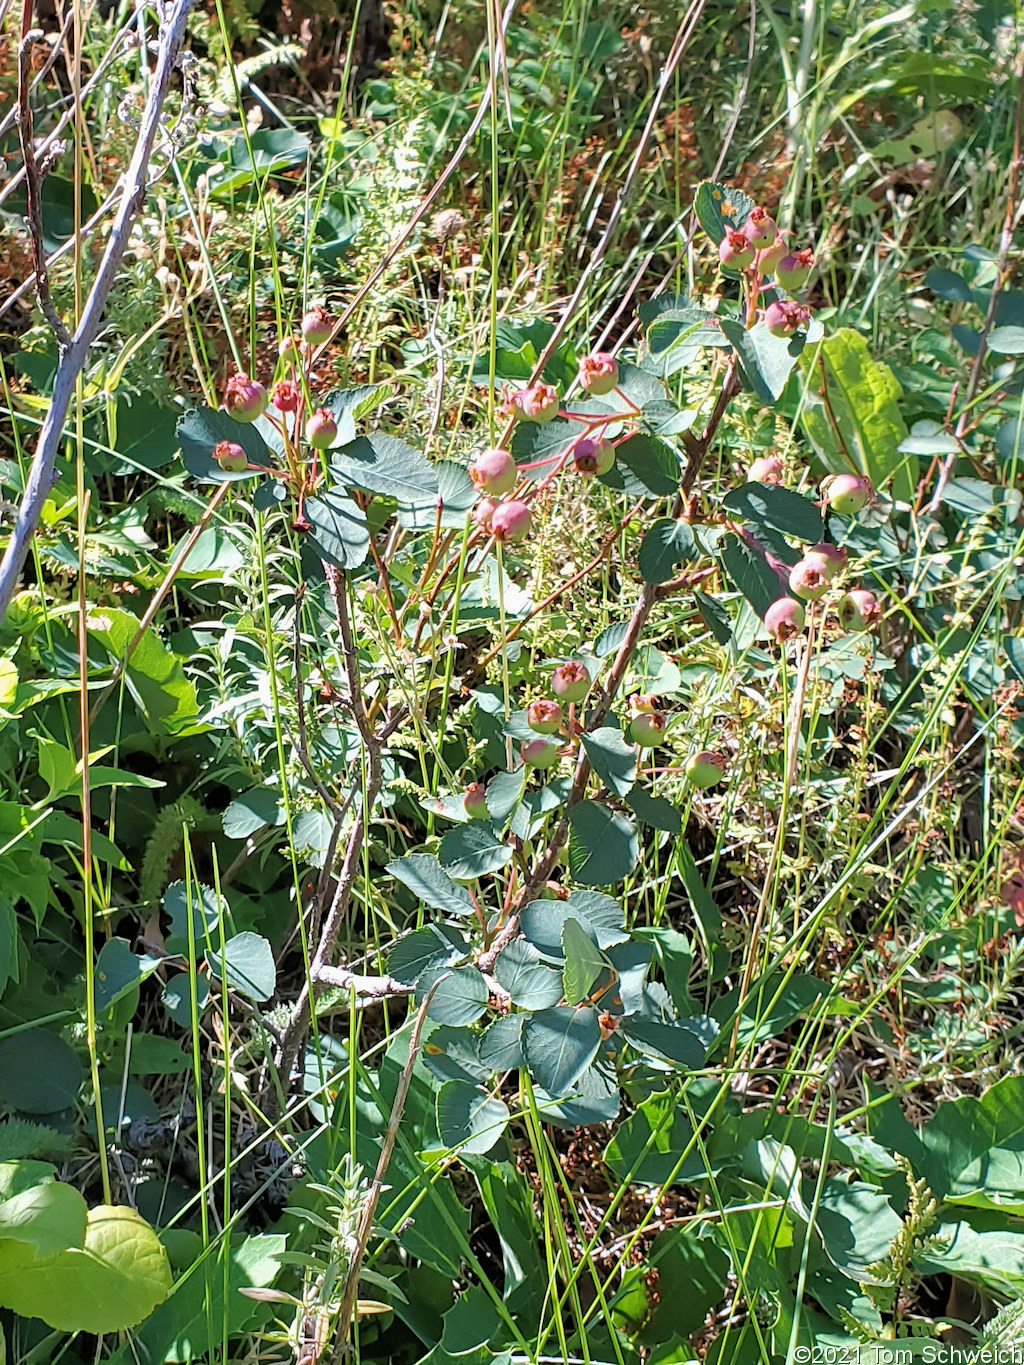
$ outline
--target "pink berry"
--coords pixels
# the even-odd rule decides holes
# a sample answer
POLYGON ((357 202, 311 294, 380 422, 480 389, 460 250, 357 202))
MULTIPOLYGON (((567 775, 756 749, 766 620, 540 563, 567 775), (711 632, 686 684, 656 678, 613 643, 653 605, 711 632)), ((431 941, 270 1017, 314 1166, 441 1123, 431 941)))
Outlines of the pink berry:
POLYGON ((861 589, 853 589, 840 599, 837 609, 840 621, 845 629, 853 631, 863 631, 875 625, 881 619, 881 607, 874 595, 869 591, 861 589))
POLYGON ((779 234, 769 246, 758 252, 755 263, 758 272, 763 276, 773 275, 779 263, 788 253, 788 247, 784 238, 779 234))
POLYGON ((798 636, 804 629, 806 614, 803 604, 790 597, 783 597, 772 603, 765 614, 764 621, 770 635, 780 644, 798 636))
POLYGON ((789 291, 795 291, 803 287, 810 275, 815 262, 812 252, 808 249, 802 249, 794 253, 786 255, 779 263, 774 272, 777 284, 782 288, 789 291))
POLYGON ((490 535, 491 532, 491 522, 494 512, 500 504, 496 499, 489 497, 483 497, 476 504, 471 515, 472 522, 490 535))
POLYGON ((526 742, 522 745, 520 751, 525 766, 543 769, 551 768, 559 757, 559 742, 544 736, 539 736, 534 739, 526 742))
POLYGON ((241 473, 248 467, 248 458, 243 448, 237 444, 226 441, 221 441, 215 446, 213 454, 220 468, 226 473, 241 473))
POLYGON ((481 783, 473 782, 465 790, 462 803, 465 813, 472 819, 489 819, 490 815, 486 802, 485 789, 481 783))
POLYGON ((529 507, 523 502, 514 500, 499 504, 492 514, 490 520, 490 529, 496 540, 507 543, 520 541, 526 537, 530 530, 532 522, 532 514, 529 507))
POLYGON ((577 472, 586 477, 596 477, 607 473, 615 464, 616 454, 614 445, 608 439, 585 437, 578 441, 573 450, 574 464, 577 472))
POLYGON ((565 702, 574 703, 582 701, 586 696, 590 687, 590 677, 585 667, 577 661, 571 660, 556 667, 553 672, 551 683, 553 692, 565 702))
POLYGON ((540 382, 532 386, 519 390, 511 395, 507 404, 512 416, 518 419, 538 423, 546 423, 555 417, 559 409, 559 397, 557 389, 551 385, 540 382))
POLYGON ((265 410, 268 402, 267 390, 260 383, 240 371, 229 379, 226 386, 224 405, 228 413, 237 421, 247 423, 255 421, 265 410))
POLYGON ((804 601, 816 601, 826 594, 830 584, 830 577, 819 561, 805 559, 798 562, 792 569, 789 576, 789 590, 804 601))
POLYGON ((583 357, 579 360, 579 383, 584 390, 594 396, 602 396, 612 391, 617 385, 619 378, 618 364, 614 356, 606 352, 596 352, 583 357))
POLYGON ((337 438, 338 432, 336 419, 331 409, 322 406, 316 410, 307 421, 305 427, 305 437, 307 441, 315 450, 327 450, 337 438))
POLYGON ((499 448, 489 448, 478 455, 468 469, 470 477, 476 487, 487 495, 500 496, 511 491, 517 480, 517 466, 514 458, 509 452, 499 448))
POLYGON ((811 314, 808 308, 789 300, 782 300, 771 303, 764 312, 765 325, 770 334, 777 337, 791 337, 810 320, 811 314))
POLYGON ((300 360, 298 340, 293 336, 288 336, 280 341, 278 345, 278 355, 281 360, 292 363, 296 363, 300 360))
POLYGON ((773 245, 778 235, 778 230, 775 221, 763 206, 756 205, 751 210, 742 228, 743 234, 755 250, 767 249, 773 245))
POLYGON ((719 246, 720 263, 726 268, 737 271, 744 271, 754 263, 755 251, 749 240, 743 233, 728 229, 719 246))
POLYGON ((840 474, 829 477, 822 486, 822 491, 830 508, 840 515, 856 515, 867 505, 873 495, 874 490, 869 480, 860 476, 849 474, 840 474))
POLYGON ((297 412, 302 400, 301 392, 293 380, 283 380, 274 385, 271 399, 273 406, 282 412, 297 412))
POLYGON ((556 702, 544 699, 539 699, 531 702, 527 708, 527 722, 531 729, 540 734, 549 735, 557 732, 563 722, 563 714, 562 707, 556 702))
POLYGON ((663 743, 667 725, 667 717, 662 711, 642 711, 633 717, 629 727, 629 738, 640 747, 653 748, 663 743))
POLYGON ((709 788, 719 783, 726 774, 727 764, 723 756, 712 751, 700 751, 689 758, 684 767, 685 775, 692 785, 701 789, 709 788))
POLYGON ((332 330, 331 317, 322 305, 315 305, 301 318, 300 329, 304 341, 313 346, 320 346, 329 340, 332 330))
POLYGON ((774 455, 756 458, 750 466, 747 475, 748 482, 758 482, 775 485, 781 485, 784 468, 784 463, 780 456, 774 455))
POLYGON ((826 542, 822 542, 807 549, 804 553, 804 561, 816 562, 822 569, 830 583, 846 565, 848 557, 847 550, 826 542))

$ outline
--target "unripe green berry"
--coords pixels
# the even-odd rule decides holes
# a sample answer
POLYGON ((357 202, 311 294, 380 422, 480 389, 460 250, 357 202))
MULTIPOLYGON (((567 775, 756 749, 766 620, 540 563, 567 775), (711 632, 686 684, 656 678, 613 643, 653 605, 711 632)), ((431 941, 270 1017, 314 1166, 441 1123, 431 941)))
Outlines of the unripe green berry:
POLYGON ((663 743, 668 723, 666 715, 660 711, 643 711, 634 716, 629 727, 629 737, 636 744, 644 748, 654 748, 663 743))
POLYGON ((606 474, 615 465, 616 453, 614 445, 604 437, 599 439, 584 437, 573 448, 573 457, 576 471, 586 477, 596 477, 606 474))
POLYGON ((602 396, 612 391, 618 383, 619 371, 617 362, 612 354, 605 352, 595 352, 580 359, 578 368, 580 385, 585 391, 594 396, 602 396))
POLYGON ((748 482, 759 482, 774 485, 781 485, 784 468, 784 463, 781 457, 773 455, 756 458, 750 466, 747 475, 748 482))
POLYGON ((214 456, 220 468, 226 473, 242 473, 248 466, 248 458, 245 451, 240 445, 227 441, 221 441, 214 448, 214 456))
POLYGON ((462 804, 467 815, 472 819, 489 819, 490 816, 486 801, 485 788, 481 783, 473 782, 465 790, 462 804))
POLYGON ((685 775, 692 785, 701 789, 709 788, 719 783, 725 775, 727 764, 723 756, 712 751, 701 751, 692 755, 687 761, 684 768, 685 775))
POLYGON ((307 421, 305 427, 305 437, 310 446, 318 450, 327 450, 337 438, 338 432, 336 419, 332 410, 322 406, 314 412, 307 421))
POLYGON ((764 621, 770 635, 780 644, 798 636, 804 629, 806 617, 805 609, 802 603, 790 597, 783 597, 772 603, 765 614, 764 621))
POLYGON ((535 738, 522 744, 520 751, 523 762, 526 766, 541 769, 549 769, 558 761, 560 745, 557 741, 543 736, 535 738))
POLYGON ((804 601, 817 601, 829 590, 830 577, 819 561, 804 558, 792 568, 789 578, 789 590, 804 601))
POLYGON ((868 479, 852 474, 839 474, 829 477, 822 486, 822 491, 830 508, 840 515, 857 515, 868 503, 873 493, 872 485, 868 479))
POLYGON ((548 735, 556 733, 559 729, 563 720, 563 712, 561 706, 556 702, 544 699, 538 699, 531 702, 527 708, 527 722, 531 729, 539 734, 548 735))
POLYGON ((873 593, 863 589, 853 589, 841 598, 836 609, 841 623, 845 629, 852 631, 864 631, 875 625, 881 617, 881 607, 873 593))
POLYGON ((719 245, 719 256, 721 264, 728 269, 741 272, 747 269, 753 264, 755 257, 755 250, 748 239, 743 233, 727 229, 725 235, 719 245))
POLYGON ((484 494, 499 497, 513 490, 517 480, 517 467, 514 457, 506 450, 499 448, 492 448, 482 451, 468 467, 470 477, 475 486, 484 494))
POLYGON ((498 542, 509 543, 516 542, 525 538, 529 532, 532 524, 532 514, 527 504, 515 500, 498 504, 490 518, 490 531, 498 542))
POLYGON ((590 677, 585 667, 577 661, 570 660, 554 668, 551 683, 554 693, 567 703, 581 702, 586 696, 590 688, 590 677))
POLYGON ((778 235, 778 229, 774 220, 763 206, 755 205, 751 210, 741 230, 743 234, 754 249, 759 251, 772 247, 778 235))

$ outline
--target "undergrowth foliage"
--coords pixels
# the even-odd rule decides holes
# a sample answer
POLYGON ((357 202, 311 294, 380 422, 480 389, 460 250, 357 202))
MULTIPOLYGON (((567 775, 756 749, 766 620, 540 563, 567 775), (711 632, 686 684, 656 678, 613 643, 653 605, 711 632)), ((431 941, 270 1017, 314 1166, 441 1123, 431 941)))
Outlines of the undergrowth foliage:
MULTIPOLYGON (((976 246, 919 277, 929 325, 883 360, 850 292, 836 308, 838 232, 805 246, 789 225, 818 171, 808 154, 836 73, 872 40, 858 27, 820 77, 803 126, 808 53, 783 59, 791 177, 777 206, 712 177, 691 188, 644 162, 627 118, 613 162, 676 201, 665 219, 690 224, 688 267, 602 328, 570 306, 557 326, 528 304, 540 274, 526 262, 498 308, 500 162, 552 171, 560 144, 524 118, 526 94, 574 87, 589 119, 624 40, 605 23, 581 26, 576 62, 516 33, 489 17, 491 118, 472 125, 464 102, 402 75, 367 85, 370 114, 397 117, 393 138, 320 119, 326 163, 359 151, 379 173, 271 199, 266 186, 309 168, 309 138, 289 127, 202 138, 188 171, 187 215, 150 201, 142 234, 155 250, 126 257, 146 288, 121 314, 134 367, 155 300, 196 372, 173 413, 159 406, 172 358, 119 394, 117 367, 88 375, 74 461, 58 468, 0 644, 0 1361, 330 1361, 346 1352, 410 1365, 815 1360, 898 1342, 1000 1346, 1012 1336, 1024 1294, 1024 1080, 1014 1054, 1023 910, 1019 452, 1024 296, 1010 288, 1013 202, 998 253, 976 246), (438 124, 481 131, 480 185, 413 235, 438 124), (272 278, 252 281, 246 339, 208 249, 215 220, 238 258, 270 246, 272 278), (307 301, 354 252, 364 311, 307 301), (230 337, 231 372, 215 372, 211 324, 230 337), (494 219, 485 245, 472 218, 489 193, 494 219)), ((527 225, 543 247, 579 198, 610 225, 578 287, 626 281, 644 239, 609 250, 617 215, 575 167, 527 225)), ((26 490, 25 430, 46 418, 45 352, 28 347, 5 387, 15 450, 4 474, 17 496, 26 490)), ((176 146, 204 127, 207 72, 188 63, 176 146)), ((958 137, 951 113, 942 133, 918 118, 893 156, 958 137)), ((284 42, 238 67, 247 88, 296 53, 284 42)), ((232 6, 218 37, 225 44, 256 29, 248 9, 232 6)), ((892 68, 912 95, 943 69, 892 68)), ((242 98, 234 68, 217 89, 225 107, 242 98)), ((573 259, 585 260, 591 240, 572 226, 573 259)))

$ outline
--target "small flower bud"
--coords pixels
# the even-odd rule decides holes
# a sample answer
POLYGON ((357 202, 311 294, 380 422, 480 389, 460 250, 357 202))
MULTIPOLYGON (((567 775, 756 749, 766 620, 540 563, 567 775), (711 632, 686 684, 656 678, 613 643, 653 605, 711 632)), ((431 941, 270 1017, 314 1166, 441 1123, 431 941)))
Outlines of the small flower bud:
POLYGON ((751 210, 741 230, 753 248, 760 250, 770 248, 774 243, 778 234, 777 226, 774 220, 763 206, 755 205, 751 210))
POLYGON ((779 263, 774 273, 777 284, 786 291, 795 291, 803 287, 810 275, 814 265, 814 257, 810 249, 802 249, 794 253, 786 255, 779 263))
POLYGON ((784 468, 784 463, 780 456, 773 455, 758 458, 753 461, 749 468, 747 476, 748 482, 758 482, 775 485, 781 485, 784 468))
POLYGON ((586 477, 596 477, 607 473, 615 464, 616 454, 614 445, 608 439, 584 437, 577 442, 573 450, 573 458, 576 471, 586 477))
POLYGON ((304 314, 301 320, 300 329, 303 340, 313 346, 319 346, 329 340, 332 330, 331 318, 326 309, 320 305, 315 305, 304 314))
POLYGON ((773 336, 787 338, 792 336, 810 320, 811 314, 809 309, 788 299, 771 303, 765 311, 764 319, 767 330, 773 336))
POLYGON ((586 696, 590 687, 590 677, 585 667, 579 662, 571 660, 556 667, 553 672, 551 683, 553 692, 564 701, 570 703, 581 702, 586 696))
POLYGON ((657 747, 663 743, 668 722, 665 713, 658 710, 640 712, 634 716, 629 727, 629 738, 640 747, 647 748, 657 747))
POLYGON ((556 416, 559 408, 559 397, 557 389, 551 385, 541 382, 514 392, 507 401, 507 409, 515 419, 545 424, 556 416))
POLYGON ((780 644, 798 636, 804 629, 806 614, 803 604, 790 597, 783 597, 774 602, 765 613, 764 622, 769 634, 780 644))
POLYGON ((530 728, 540 734, 548 735, 556 733, 562 724, 563 714, 561 706, 556 702, 544 699, 539 699, 531 702, 527 708, 527 721, 530 728))
POLYGON ((216 461, 224 473, 242 473, 248 466, 248 458, 245 451, 240 445, 225 440, 218 443, 215 447, 213 453, 216 461))
POLYGON ((491 522, 493 514, 500 505, 496 499, 489 497, 483 497, 478 501, 473 510, 471 517, 472 522, 490 535, 492 529, 491 522))
POLYGON ((468 468, 469 476, 476 487, 483 493, 494 496, 500 496, 511 491, 517 480, 517 466, 514 458, 509 452, 499 448, 492 448, 482 451, 468 468))
POLYGON ((838 474, 828 478, 822 485, 822 491, 831 510, 841 515, 856 515, 867 505, 873 495, 874 490, 869 480, 860 476, 849 474, 838 474))
POLYGON ((473 782, 465 790, 462 803, 466 814, 472 819, 489 819, 490 817, 486 801, 485 788, 481 783, 473 782))
POLYGON ((851 631, 863 631, 875 625, 881 619, 881 607, 874 595, 869 591, 861 589, 853 589, 840 599, 837 610, 840 621, 844 628, 851 631))
POLYGON ((735 271, 744 271, 754 263, 755 251, 749 240, 743 233, 728 229, 719 246, 719 255, 722 266, 735 271))
POLYGON ((265 410, 268 402, 267 390, 261 384, 240 371, 229 379, 226 386, 224 404, 226 410, 236 421, 247 423, 255 421, 265 410))
POLYGON ((828 590, 830 583, 830 576, 819 561, 805 558, 801 560, 792 568, 789 578, 789 589, 798 597, 806 601, 815 601, 821 598, 828 590))
POLYGON ((522 744, 520 751, 523 762, 528 767, 547 769, 553 766, 558 759, 559 751, 559 742, 541 735, 536 738, 522 744))
POLYGON ((282 412, 297 412, 302 400, 301 392, 293 380, 283 380, 274 385, 271 399, 273 406, 282 412))
POLYGON ((755 264, 758 271, 762 276, 768 276, 773 274, 781 260, 788 254, 788 247, 784 238, 779 234, 770 245, 757 253, 755 264))
POLYGON ((532 514, 527 504, 514 500, 498 504, 490 519, 490 530, 497 541, 505 543, 517 542, 525 538, 530 530, 532 522, 532 514))
POLYGON ((725 776, 727 765, 725 758, 721 755, 712 751, 700 751, 689 758, 684 767, 685 775, 692 785, 701 789, 709 788, 719 783, 725 776))
POLYGON ((592 396, 602 396, 612 391, 617 385, 619 378, 619 370, 617 360, 608 352, 596 352, 581 358, 579 362, 579 381, 582 388, 592 396))
POLYGON ((305 439, 315 450, 327 450, 337 438, 338 432, 337 424, 333 411, 326 407, 320 407, 312 414, 305 424, 305 439))

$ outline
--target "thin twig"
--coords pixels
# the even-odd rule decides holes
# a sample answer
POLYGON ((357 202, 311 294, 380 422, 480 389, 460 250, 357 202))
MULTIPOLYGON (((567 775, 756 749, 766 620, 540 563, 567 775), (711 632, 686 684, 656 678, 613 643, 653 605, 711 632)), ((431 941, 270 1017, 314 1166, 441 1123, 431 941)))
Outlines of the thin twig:
POLYGON ((91 347, 99 331, 106 304, 127 247, 130 231, 143 203, 149 162, 160 125, 162 111, 183 41, 192 0, 176 0, 159 35, 159 51, 137 140, 125 177, 125 191, 112 224, 105 252, 73 337, 58 362, 51 400, 40 433, 15 523, 0 565, 0 621, 4 618, 19 580, 44 504, 55 479, 57 455, 63 439, 64 426, 79 377, 87 363, 91 347))
POLYGON ((32 246, 37 301, 57 340, 59 354, 62 358, 71 342, 70 334, 53 301, 50 290, 45 247, 42 208, 42 180, 35 153, 29 78, 33 46, 43 38, 42 31, 29 27, 32 16, 32 0, 25 0, 23 11, 23 25, 18 64, 18 127, 26 184, 29 234, 32 246))

